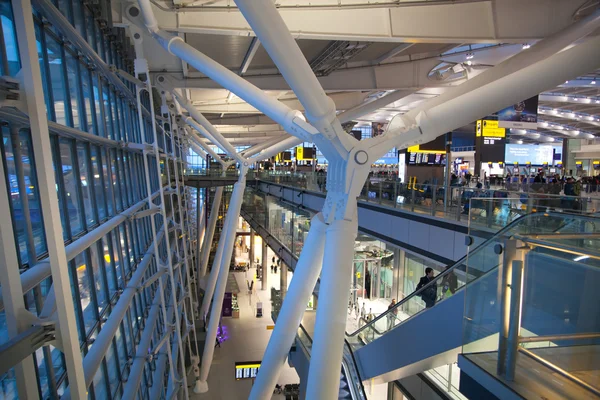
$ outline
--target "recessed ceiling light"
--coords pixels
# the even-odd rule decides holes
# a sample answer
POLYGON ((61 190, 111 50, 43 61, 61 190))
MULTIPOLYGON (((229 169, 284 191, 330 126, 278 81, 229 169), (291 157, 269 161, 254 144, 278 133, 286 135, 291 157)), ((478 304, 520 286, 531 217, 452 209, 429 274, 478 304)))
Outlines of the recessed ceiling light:
POLYGON ((595 79, 594 81, 593 79, 591 82, 592 85, 595 85, 596 83, 595 79))

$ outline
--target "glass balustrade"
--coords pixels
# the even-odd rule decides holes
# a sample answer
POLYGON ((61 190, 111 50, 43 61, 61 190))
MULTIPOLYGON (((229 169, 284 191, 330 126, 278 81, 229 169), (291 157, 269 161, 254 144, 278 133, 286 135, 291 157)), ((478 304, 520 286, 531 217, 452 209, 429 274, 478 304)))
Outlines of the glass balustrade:
POLYGON ((600 295, 597 288, 600 283, 600 266, 598 218, 574 216, 546 213, 536 220, 528 221, 522 233, 516 233, 502 243, 503 254, 497 256, 502 262, 479 278, 472 272, 480 270, 482 263, 476 259, 467 259, 467 279, 463 325, 463 355, 519 393, 533 382, 547 381, 549 386, 545 390, 552 390, 555 382, 560 391, 568 387, 572 398, 589 398, 600 395, 600 295))

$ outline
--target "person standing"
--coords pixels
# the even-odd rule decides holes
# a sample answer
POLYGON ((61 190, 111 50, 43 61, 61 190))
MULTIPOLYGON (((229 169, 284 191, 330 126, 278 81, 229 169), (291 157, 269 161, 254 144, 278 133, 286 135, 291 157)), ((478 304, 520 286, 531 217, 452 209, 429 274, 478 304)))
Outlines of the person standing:
MULTIPOLYGON (((434 283, 432 283, 420 293, 420 297, 425 302, 426 308, 430 308, 434 306, 436 301, 437 293, 437 285, 434 283)), ((425 270, 425 276, 421 277, 419 283, 417 287, 417 291, 424 287, 434 280, 434 276, 433 269, 428 266, 425 270)))
POLYGON ((388 307, 388 312, 389 310, 387 317, 388 321, 387 328, 388 331, 392 329, 394 327, 396 319, 397 319, 397 312, 398 312, 397 308, 394 308, 396 304, 396 299, 393 299, 388 307))
MULTIPOLYGON (((457 289, 458 285, 457 278, 453 271, 451 271, 445 275, 442 281, 442 296, 445 298, 449 297, 455 293, 457 289)), ((448 271, 451 266, 447 266, 444 272, 448 271)))

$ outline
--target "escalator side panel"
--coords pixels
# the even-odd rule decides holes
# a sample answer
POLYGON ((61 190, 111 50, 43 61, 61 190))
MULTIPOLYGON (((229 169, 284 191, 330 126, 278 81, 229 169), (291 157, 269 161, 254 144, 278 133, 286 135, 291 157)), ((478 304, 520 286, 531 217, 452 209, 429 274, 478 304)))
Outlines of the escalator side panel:
POLYGON ((374 379, 378 382, 387 382, 399 379, 437 367, 455 362, 462 346, 463 338, 463 318, 465 295, 465 290, 460 290, 454 295, 433 307, 411 318, 374 341, 358 349, 355 353, 363 380, 374 379))

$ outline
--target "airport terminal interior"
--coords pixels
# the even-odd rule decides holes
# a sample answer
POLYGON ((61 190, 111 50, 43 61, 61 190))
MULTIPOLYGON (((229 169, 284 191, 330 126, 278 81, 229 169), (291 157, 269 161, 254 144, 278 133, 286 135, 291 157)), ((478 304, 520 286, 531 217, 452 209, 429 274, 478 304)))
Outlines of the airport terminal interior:
POLYGON ((425 400, 600 399, 600 0, 0 0, 0 399, 251 400, 425 400))

